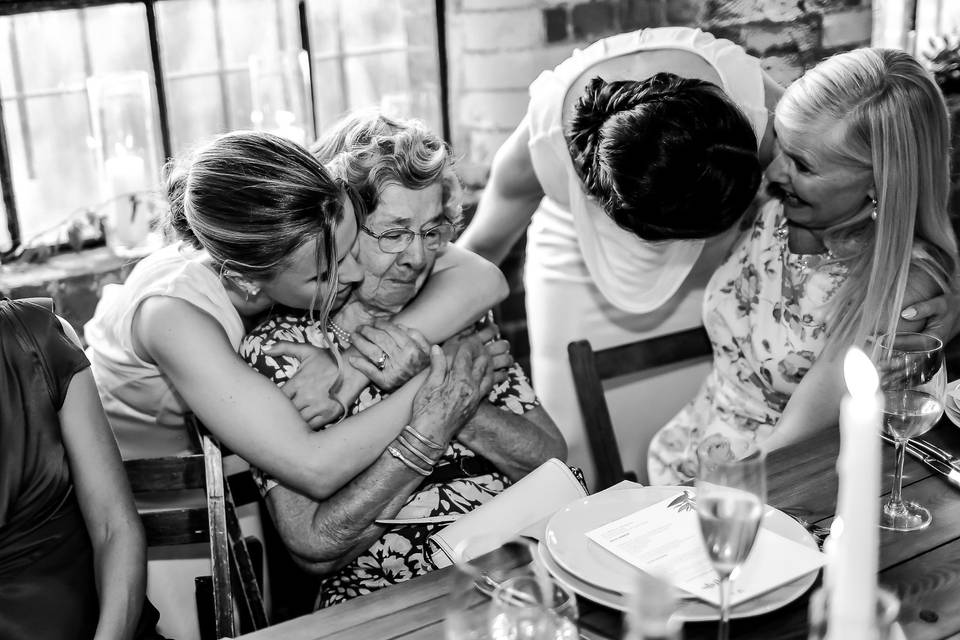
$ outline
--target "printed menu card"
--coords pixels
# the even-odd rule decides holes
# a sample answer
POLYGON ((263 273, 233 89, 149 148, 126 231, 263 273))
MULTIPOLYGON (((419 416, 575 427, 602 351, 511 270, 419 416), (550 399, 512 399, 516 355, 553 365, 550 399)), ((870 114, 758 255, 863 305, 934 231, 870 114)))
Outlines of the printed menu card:
MULTIPOLYGON (((589 538, 604 548, 637 568, 665 579, 697 597, 714 604, 719 604, 719 579, 705 551, 692 491, 680 490, 676 495, 586 533, 589 538)), ((788 539, 761 525, 753 550, 734 579, 730 604, 735 605, 763 594, 820 568, 825 562, 825 556, 816 549, 788 539)), ((773 510, 768 507, 767 518, 773 510)))

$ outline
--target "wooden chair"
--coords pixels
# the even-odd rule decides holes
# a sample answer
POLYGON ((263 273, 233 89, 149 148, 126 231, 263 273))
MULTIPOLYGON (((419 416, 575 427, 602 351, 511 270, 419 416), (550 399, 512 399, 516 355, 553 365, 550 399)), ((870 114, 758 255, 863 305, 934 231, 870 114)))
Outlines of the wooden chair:
POLYGON ((210 542, 211 575, 197 578, 197 603, 202 634, 206 639, 212 634, 217 638, 237 636, 234 614, 234 592, 231 574, 235 575, 240 586, 238 594, 241 605, 241 621, 249 621, 250 630, 264 628, 268 625, 251 553, 250 542, 241 535, 230 485, 224 479, 221 450, 217 441, 205 431, 197 421, 189 420, 188 427, 195 432, 203 453, 185 456, 126 460, 124 464, 134 494, 138 494, 205 489, 206 505, 197 507, 178 507, 140 512, 148 546, 164 546, 210 542))
POLYGON ((636 474, 624 471, 612 422, 602 386, 602 381, 662 366, 708 357, 713 353, 706 331, 701 327, 595 351, 587 339, 568 343, 568 354, 578 399, 591 453, 596 468, 598 491, 625 479, 636 480, 636 474))

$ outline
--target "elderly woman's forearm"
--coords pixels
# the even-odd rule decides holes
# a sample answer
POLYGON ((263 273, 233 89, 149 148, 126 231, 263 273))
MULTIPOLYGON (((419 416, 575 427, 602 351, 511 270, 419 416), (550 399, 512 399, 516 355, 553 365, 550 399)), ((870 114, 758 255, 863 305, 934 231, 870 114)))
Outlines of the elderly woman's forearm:
POLYGON ((499 409, 489 403, 483 403, 474 418, 458 434, 457 439, 466 446, 485 457, 512 480, 518 480, 550 458, 566 459, 567 449, 564 439, 544 410, 539 407, 521 415, 499 409))
POLYGON ((422 481, 422 477, 404 466, 385 452, 377 461, 342 489, 323 501, 318 501, 280 486, 268 493, 268 504, 286 545, 315 573, 330 573, 353 560, 383 534, 383 528, 375 524, 375 519, 395 517, 409 496, 422 481))

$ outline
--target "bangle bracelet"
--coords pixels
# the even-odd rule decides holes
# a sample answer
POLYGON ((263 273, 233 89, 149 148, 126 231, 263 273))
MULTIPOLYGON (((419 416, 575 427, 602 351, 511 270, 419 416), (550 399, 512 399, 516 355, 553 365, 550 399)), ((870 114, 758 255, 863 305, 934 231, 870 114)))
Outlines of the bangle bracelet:
POLYGON ((422 461, 431 468, 436 462, 412 445, 405 437, 403 433, 400 433, 397 438, 396 441, 422 461))
POLYGON ((420 433, 410 425, 406 425, 403 429, 403 433, 408 433, 428 447, 435 450, 443 450, 445 447, 420 433))
POLYGON ((400 450, 391 445, 386 448, 388 452, 406 466, 420 475, 425 477, 430 475, 433 469, 424 469, 405 457, 400 450))

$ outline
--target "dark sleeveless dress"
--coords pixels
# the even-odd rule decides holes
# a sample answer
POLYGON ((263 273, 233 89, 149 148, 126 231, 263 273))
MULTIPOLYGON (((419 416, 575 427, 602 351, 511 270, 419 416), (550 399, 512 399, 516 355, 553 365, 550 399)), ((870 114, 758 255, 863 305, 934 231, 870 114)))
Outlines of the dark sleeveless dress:
POLYGON ((72 485, 58 417, 72 376, 89 365, 82 351, 64 334, 57 317, 38 304, 25 301, 0 300, 0 637, 4 640, 80 640, 94 636, 100 610, 95 583, 92 548, 72 485))

